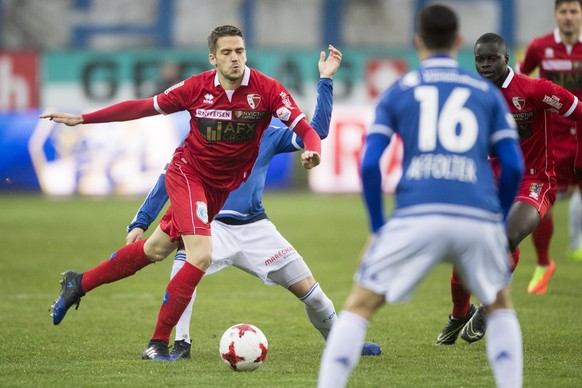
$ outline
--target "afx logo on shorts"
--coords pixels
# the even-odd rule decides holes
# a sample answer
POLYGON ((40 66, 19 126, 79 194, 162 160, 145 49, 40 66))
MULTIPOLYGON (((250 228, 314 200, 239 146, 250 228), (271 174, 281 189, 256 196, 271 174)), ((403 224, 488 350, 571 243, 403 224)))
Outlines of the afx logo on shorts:
POLYGON ((267 112, 265 111, 239 110, 235 111, 234 115, 229 111, 211 111, 201 110, 207 115, 199 114, 198 109, 196 113, 198 118, 197 125, 201 136, 208 141, 213 142, 245 142, 255 137, 257 128, 257 123, 266 116, 267 112), (209 115, 208 112, 214 112, 209 115))
POLYGON ((529 191, 530 191, 529 195, 530 197, 535 199, 538 200, 543 187, 543 184, 541 183, 532 183, 531 182, 529 191))

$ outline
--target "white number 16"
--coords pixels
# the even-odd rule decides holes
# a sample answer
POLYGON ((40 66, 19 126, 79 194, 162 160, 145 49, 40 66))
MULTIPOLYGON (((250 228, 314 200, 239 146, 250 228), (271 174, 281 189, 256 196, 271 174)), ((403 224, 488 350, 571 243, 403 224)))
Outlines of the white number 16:
POLYGON ((426 152, 435 151, 438 141, 448 151, 460 153, 467 151, 474 146, 478 133, 478 123, 474 113, 464 105, 472 92, 468 88, 454 88, 446 100, 440 112, 438 111, 439 91, 436 86, 418 86, 414 92, 415 99, 420 103, 419 136, 419 150, 426 152))

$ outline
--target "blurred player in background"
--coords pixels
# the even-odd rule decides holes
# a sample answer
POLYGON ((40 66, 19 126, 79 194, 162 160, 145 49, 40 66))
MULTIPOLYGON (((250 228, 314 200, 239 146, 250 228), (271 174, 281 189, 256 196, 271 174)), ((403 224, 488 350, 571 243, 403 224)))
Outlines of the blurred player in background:
MULTIPOLYGON (((521 73, 530 74, 538 67, 540 76, 566 88, 578 97, 582 99, 582 0, 555 0, 555 19, 557 27, 552 33, 534 39, 527 48, 524 60, 515 68, 521 73)), ((582 167, 582 154, 576 160, 576 131, 582 130, 574 121, 554 115, 553 120, 556 168, 559 196, 570 197, 569 208, 569 246, 566 254, 570 259, 582 260, 582 200, 580 195, 582 188, 582 182, 576 179, 573 166, 582 167)), ((550 241, 553 231, 553 220, 551 212, 533 233, 532 237, 538 256, 538 266, 528 287, 528 292, 534 293, 548 273, 554 270, 555 265, 548 256, 550 241)))
POLYGON ((157 94, 161 93, 183 80, 181 68, 179 64, 174 62, 164 62, 160 67, 160 76, 155 85, 155 93, 157 94))
MULTIPOLYGON (((582 105, 574 95, 565 89, 547 80, 533 79, 521 74, 515 74, 508 65, 509 57, 504 39, 497 34, 487 33, 478 38, 474 48, 475 67, 478 73, 493 82, 501 91, 517 124, 520 140, 520 146, 524 156, 525 172, 519 191, 507 218, 507 234, 514 263, 513 270, 519 261, 519 245, 537 226, 550 210, 555 200, 557 187, 554 166, 553 150, 555 146, 552 137, 553 132, 550 111, 556 111, 560 116, 582 121, 582 105)), ((457 272, 453 271, 451 286, 453 309, 448 321, 438 338, 436 344, 454 344, 459 334, 466 342, 474 342, 483 338, 485 331, 485 310, 482 306, 477 309, 470 301, 470 293, 465 289, 457 272)), ((548 278, 544 278, 543 285, 534 292, 542 295, 546 292, 548 278)), ((492 158, 491 162, 495 172, 499 167, 497 158, 492 158)))
POLYGON ((487 343, 487 353, 497 386, 518 387, 522 384, 522 341, 519 323, 512 306, 508 286, 511 276, 507 241, 503 219, 511 206, 523 172, 523 166, 515 125, 499 92, 493 85, 462 70, 454 58, 462 42, 455 13, 444 5, 430 5, 419 13, 415 43, 421 63, 420 69, 406 74, 382 95, 376 109, 376 118, 368 130, 362 165, 362 182, 372 235, 355 276, 355 284, 337 321, 333 326, 323 354, 319 376, 319 387, 332 388, 343 387, 359 360, 358 345, 362 343, 370 319, 383 304, 401 302, 411 297, 413 291, 434 266, 441 262, 449 262, 455 266, 465 285, 477 295, 488 311, 489 337, 487 343), (381 175, 379 161, 393 134, 400 135, 403 145, 403 175, 396 189, 395 206, 390 219, 385 224, 381 175), (488 158, 488 152, 498 156, 500 170, 499 183, 497 187, 488 158))
POLYGON ((153 263, 164 259, 183 244, 186 254, 186 262, 168 284, 154 333, 141 358, 171 362, 168 346, 170 334, 189 303, 196 287, 210 264, 212 249, 210 222, 222 207, 229 193, 239 187, 248 177, 257 158, 261 137, 271 121, 271 116, 275 116, 302 138, 306 147, 300 160, 306 169, 319 165, 321 141, 283 86, 276 81, 246 66, 246 51, 242 32, 238 28, 226 25, 215 28, 208 38, 209 61, 216 68, 184 80, 152 98, 126 101, 89 114, 75 115, 60 113, 44 113, 41 117, 69 125, 131 120, 159 114, 169 114, 184 110, 191 112, 190 129, 183 146, 178 147, 166 172, 165 182, 171 203, 159 225, 148 239, 135 242, 119 249, 108 260, 81 275, 71 270, 63 274, 61 293, 53 308, 53 324, 59 324, 71 306, 78 305, 82 296, 98 286, 125 278, 153 263))
MULTIPOLYGON (((212 262, 206 272, 207 276, 231 265, 258 277, 267 285, 277 284, 286 288, 304 303, 308 318, 312 324, 326 340, 332 325, 336 320, 336 313, 333 304, 316 281, 306 263, 296 250, 281 234, 267 216, 262 201, 268 167, 274 156, 280 153, 294 152, 303 148, 303 141, 287 128, 281 128, 279 123, 271 124, 263 135, 257 160, 247 181, 229 195, 226 203, 211 223, 213 243, 212 262)), ((341 62, 341 52, 330 45, 328 58, 322 51, 318 65, 320 76, 317 101, 311 125, 322 139, 328 136, 333 104, 333 77, 341 62)), ((168 199, 162 173, 156 185, 150 192, 128 228, 127 244, 139 241, 149 226, 156 218, 168 199)), ((192 299, 176 326, 176 339, 170 355, 175 359, 191 358, 190 322, 196 290, 192 299)), ((185 262, 185 252, 181 248, 175 256, 171 277, 175 275, 185 262)), ((373 343, 365 343, 362 355, 376 355, 381 353, 380 347, 373 343)))

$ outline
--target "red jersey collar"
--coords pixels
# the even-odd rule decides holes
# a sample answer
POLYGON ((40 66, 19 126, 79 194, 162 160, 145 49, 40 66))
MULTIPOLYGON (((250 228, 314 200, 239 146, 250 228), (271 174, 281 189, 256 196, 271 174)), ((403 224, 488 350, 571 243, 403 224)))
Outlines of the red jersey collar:
MULTIPOLYGON (((249 67, 245 65, 242 82, 241 81, 241 86, 248 86, 251 72, 249 67)), ((214 81, 214 86, 216 87, 220 85, 220 83, 217 74, 218 72, 217 69, 215 74, 214 81)))

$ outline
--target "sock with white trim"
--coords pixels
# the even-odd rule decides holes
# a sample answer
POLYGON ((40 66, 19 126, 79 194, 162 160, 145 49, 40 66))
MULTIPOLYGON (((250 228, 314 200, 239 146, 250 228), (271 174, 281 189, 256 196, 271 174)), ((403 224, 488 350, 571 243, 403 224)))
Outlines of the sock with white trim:
POLYGON ((312 324, 322 335, 324 339, 327 339, 332 326, 337 321, 336 312, 333 303, 322 290, 318 283, 315 283, 306 294, 306 295, 299 299, 304 303, 308 318, 312 324))

